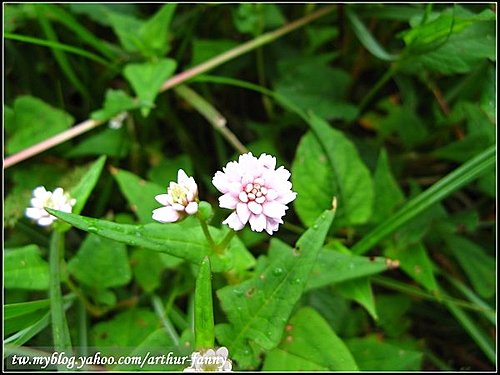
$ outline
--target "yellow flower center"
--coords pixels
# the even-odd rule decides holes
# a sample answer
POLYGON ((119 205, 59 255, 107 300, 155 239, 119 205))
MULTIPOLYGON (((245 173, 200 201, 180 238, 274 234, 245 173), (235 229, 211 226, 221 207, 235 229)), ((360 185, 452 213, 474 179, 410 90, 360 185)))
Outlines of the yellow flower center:
POLYGON ((189 203, 188 202, 187 195, 189 191, 188 190, 185 186, 180 185, 174 182, 173 181, 171 186, 168 190, 168 194, 172 197, 172 201, 175 203, 178 203, 185 206, 189 203))

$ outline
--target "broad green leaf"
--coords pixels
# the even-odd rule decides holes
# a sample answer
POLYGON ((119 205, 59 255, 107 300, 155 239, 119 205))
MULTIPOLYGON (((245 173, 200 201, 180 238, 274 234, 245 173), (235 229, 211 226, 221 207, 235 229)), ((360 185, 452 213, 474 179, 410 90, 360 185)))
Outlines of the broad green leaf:
POLYGON ((296 372, 301 371, 357 371, 358 367, 349 350, 342 340, 338 337, 325 320, 314 310, 308 307, 305 307, 298 311, 291 319, 285 330, 285 337, 282 341, 279 347, 267 354, 263 369, 265 371, 292 371, 296 372))
MULTIPOLYGON (((155 200, 155 195, 164 194, 167 192, 168 181, 164 182, 165 187, 144 180, 130 172, 119 169, 113 169, 112 174, 115 179, 116 180, 121 191, 126 198, 132 210, 137 216, 141 223, 151 223, 155 222, 152 218, 152 213, 154 209, 161 207, 160 203, 155 200)), ((178 181, 176 177, 174 181, 178 181)))
POLYGON ((253 3, 241 3, 233 14, 233 21, 236 28, 240 33, 247 33, 255 36, 267 29, 274 29, 284 25, 285 19, 278 5, 267 3, 269 4, 261 3, 257 4, 253 3))
POLYGON ((421 242, 407 246, 399 246, 396 244, 385 249, 384 254, 389 257, 399 260, 401 269, 425 288, 430 291, 437 291, 437 283, 434 274, 434 267, 425 247, 421 242))
POLYGON ((390 294, 382 295, 378 294, 376 300, 376 305, 379 318, 377 322, 377 325, 382 328, 387 336, 397 338, 407 332, 411 325, 411 321, 410 317, 406 315, 411 307, 411 298, 403 294, 390 294))
POLYGON ((72 211, 74 214, 78 214, 81 212, 94 188, 99 178, 106 161, 106 156, 102 156, 92 164, 86 173, 77 185, 72 188, 70 192, 72 197, 76 199, 75 205, 72 211))
POLYGON ((71 116, 62 110, 57 109, 37 98, 30 96, 21 96, 16 98, 13 106, 15 122, 15 131, 12 132, 12 136, 6 140, 6 149, 7 153, 15 153, 51 137, 69 128, 72 124, 74 120, 71 116))
POLYGON ((443 178, 429 188, 412 199, 402 208, 396 213, 377 226, 376 228, 366 235, 351 249, 356 254, 361 254, 369 250, 380 241, 418 215, 423 211, 444 198, 461 187, 472 181, 487 171, 494 165, 495 161, 496 148, 494 146, 489 148, 471 160, 465 163, 443 178))
POLYGON ((165 186, 165 193, 170 181, 177 181, 177 176, 179 169, 183 169, 188 176, 192 176, 193 169, 192 164, 190 157, 186 154, 182 154, 178 156, 170 159, 163 159, 149 170, 147 176, 150 181, 155 183, 161 186, 165 186))
POLYGON ((146 117, 154 105, 155 99, 159 92, 162 85, 174 72, 177 65, 175 60, 163 58, 155 62, 139 63, 130 63, 125 66, 123 73, 125 77, 131 85, 138 97, 140 102, 142 116, 146 117))
POLYGON ((422 361, 423 357, 423 353, 415 350, 411 350, 396 346, 378 339, 374 334, 365 338, 357 338, 345 340, 347 345, 354 357, 361 371, 417 371, 421 370, 422 361))
POLYGON ((339 283, 349 280, 365 277, 374 274, 381 273, 389 268, 387 259, 382 257, 363 257, 354 255, 349 252, 345 253, 327 248, 322 248, 318 255, 318 260, 312 270, 311 275, 306 287, 307 290, 311 289, 339 283))
POLYGON ((107 20, 118 38, 123 48, 128 52, 145 52, 145 47, 138 31, 140 30, 144 23, 132 15, 114 11, 114 9, 101 9, 105 15, 103 19, 107 20))
POLYGON ((127 355, 150 335, 154 331, 158 328, 159 323, 157 317, 151 310, 143 308, 132 308, 120 313, 108 320, 100 322, 93 326, 90 337, 92 339, 93 345, 97 349, 102 352, 102 355, 127 355))
POLYGON ((346 13, 355 34, 359 40, 363 45, 371 54, 380 59, 386 61, 393 61, 398 59, 398 55, 391 54, 384 49, 373 36, 370 31, 357 16, 351 9, 347 9, 346 13))
POLYGON ((495 269, 496 263, 494 258, 487 254, 483 248, 477 244, 463 237, 454 235, 448 235, 445 239, 448 248, 457 260, 468 277, 472 285, 479 295, 485 298, 490 298, 495 294, 496 288, 496 273, 495 269))
POLYGON ((91 118, 95 120, 101 121, 105 121, 110 119, 114 117, 123 112, 131 110, 139 107, 139 104, 136 99, 132 98, 122 90, 118 90, 108 89, 106 92, 104 104, 102 109, 95 111, 91 113, 91 118))
MULTIPOLYGON (((107 238, 133 246, 141 247, 183 259, 199 265, 205 256, 209 255, 214 273, 224 271, 229 269, 242 270, 253 266, 255 262, 254 258, 237 238, 233 238, 225 256, 219 256, 212 253, 202 230, 199 226, 188 226, 182 223, 135 225, 125 224, 119 224, 108 221, 48 209, 50 213, 78 228, 107 238)), ((209 228, 215 241, 220 241, 226 232, 215 228, 209 228)))
POLYGON ((14 289, 12 288, 35 290, 47 290, 49 283, 49 265, 41 256, 38 246, 34 245, 28 245, 23 247, 11 249, 5 249, 4 254, 4 287, 7 289, 14 289))
POLYGON ((133 16, 139 13, 139 4, 129 3, 68 3, 67 6, 73 13, 86 15, 92 20, 97 23, 104 26, 112 26, 110 19, 110 14, 115 13, 133 16))
POLYGON ((466 73, 473 69, 478 63, 486 59, 494 61, 496 54, 495 31, 495 22, 478 22, 451 36, 440 47, 431 49, 426 53, 411 58, 411 64, 415 67, 422 67, 438 73, 449 75, 454 74, 466 73))
POLYGON ((334 39, 339 36, 339 31, 337 27, 333 26, 315 26, 311 25, 306 28, 306 32, 308 37, 309 43, 308 52, 312 53, 318 49, 325 44, 332 41, 334 39))
POLYGON ((101 289, 125 285, 131 280, 131 271, 126 249, 125 245, 90 233, 86 237, 75 256, 68 262, 68 271, 80 282, 96 289, 101 289))
POLYGON ((165 55, 170 49, 170 42, 171 34, 169 33, 170 23, 177 5, 178 4, 172 3, 162 6, 158 12, 153 15, 150 19, 145 22, 139 31, 140 36, 144 44, 144 46, 150 56, 156 56, 160 57, 165 55))
POLYGON ((343 297, 354 300, 361 305, 367 310, 374 320, 378 320, 378 316, 370 282, 369 278, 359 278, 343 282, 336 285, 335 288, 343 297))
POLYGON ((195 311, 194 318, 195 340, 195 350, 206 350, 214 347, 214 319, 212 295, 212 285, 211 278, 212 278, 209 258, 206 256, 200 265, 196 281, 194 300, 194 307, 195 311))
POLYGON ((372 217, 372 222, 379 222, 389 217, 396 208, 404 202, 405 197, 393 175, 392 175, 386 150, 382 149, 379 156, 373 179, 374 189, 374 203, 373 212, 377 214, 372 217))
POLYGON ((131 260, 132 269, 136 282, 147 292, 152 292, 161 285, 161 276, 165 269, 177 267, 183 260, 179 258, 168 256, 170 255, 159 253, 155 253, 145 249, 138 248, 132 253, 131 260))
POLYGON ((346 101, 347 91, 350 84, 350 78, 347 73, 339 69, 332 68, 324 63, 320 63, 311 58, 304 58, 294 64, 283 63, 280 67, 280 77, 275 85, 275 92, 300 109, 305 112, 311 111, 315 113, 320 117, 327 119, 344 119, 349 121, 354 119, 357 115, 357 108, 346 101))
POLYGON ((110 157, 123 158, 127 156, 131 145, 130 137, 125 126, 121 128, 115 129, 105 128, 83 140, 68 151, 65 155, 68 158, 75 158, 85 156, 95 156, 106 155, 110 157))
POLYGON ((301 296, 317 257, 334 217, 334 210, 329 210, 320 215, 315 224, 304 233, 297 242, 295 249, 289 247, 288 251, 275 258, 263 270, 256 272, 254 277, 240 284, 227 286, 217 291, 217 295, 230 323, 216 326, 216 334, 219 342, 228 348, 232 358, 236 360, 242 369, 254 367, 257 362, 256 356, 258 349, 251 344, 256 344, 267 350, 274 348, 280 340, 283 330, 295 304, 301 296))
POLYGON ((366 222, 371 216, 373 201, 373 185, 370 173, 360 158, 354 145, 339 131, 329 126, 324 120, 312 115, 308 121, 314 133, 308 133, 302 138, 292 165, 292 179, 294 191, 298 193, 297 199, 294 203, 297 214, 306 225, 311 225, 313 221, 325 208, 329 207, 332 195, 338 198, 338 222, 336 219, 336 227, 361 224, 366 222))

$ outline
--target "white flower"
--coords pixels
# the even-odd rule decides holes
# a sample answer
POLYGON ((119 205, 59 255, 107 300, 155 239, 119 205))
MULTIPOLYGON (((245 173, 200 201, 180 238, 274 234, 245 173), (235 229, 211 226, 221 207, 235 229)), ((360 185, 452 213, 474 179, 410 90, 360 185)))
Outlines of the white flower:
POLYGON ((209 349, 203 352, 203 354, 199 352, 193 352, 191 356, 191 366, 182 370, 185 372, 232 372, 232 363, 228 356, 229 353, 227 347, 222 347, 214 351, 213 349, 209 349))
POLYGON ((292 184, 288 180, 291 173, 282 166, 276 169, 276 158, 263 153, 258 159, 250 153, 240 155, 238 162, 234 161, 230 162, 223 168, 223 172, 217 171, 211 183, 223 194, 219 199, 220 207, 234 210, 223 223, 237 231, 242 229, 249 222, 251 229, 258 232, 265 230, 271 235, 278 230, 279 224, 283 223, 282 218, 288 208, 287 204, 294 200, 297 194, 291 190, 292 184))
POLYGON ((25 214, 27 217, 37 221, 37 224, 41 226, 48 226, 58 219, 54 216, 49 214, 44 208, 46 207, 69 213, 71 213, 72 209, 76 202, 76 199, 71 198, 69 194, 64 192, 62 188, 57 188, 52 192, 46 190, 44 186, 39 186, 33 190, 33 193, 31 201, 31 206, 26 209, 25 214))
POLYGON ((184 171, 181 168, 178 172, 178 182, 170 182, 167 193, 158 195, 154 198, 160 203, 166 206, 153 210, 152 218, 157 221, 164 223, 176 222, 188 215, 194 215, 198 210, 198 205, 197 201, 198 195, 198 190, 197 185, 193 177, 188 177, 184 171))

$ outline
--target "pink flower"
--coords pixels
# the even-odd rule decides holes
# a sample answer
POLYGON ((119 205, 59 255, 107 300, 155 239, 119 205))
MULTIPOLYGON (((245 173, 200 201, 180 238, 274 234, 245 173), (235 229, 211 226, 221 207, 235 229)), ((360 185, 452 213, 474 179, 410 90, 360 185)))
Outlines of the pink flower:
POLYGON ((154 198, 160 203, 166 206, 153 210, 152 218, 157 221, 164 223, 174 222, 178 221, 188 215, 194 215, 198 210, 198 205, 197 201, 198 195, 198 190, 197 185, 193 177, 189 177, 181 168, 178 172, 178 182, 170 182, 167 193, 158 195, 154 198))
POLYGON ((263 153, 258 159, 250 153, 240 155, 238 162, 234 161, 230 162, 223 168, 223 172, 217 171, 212 181, 215 187, 223 194, 219 199, 220 208, 226 208, 236 210, 223 222, 236 231, 241 230, 248 221, 252 230, 259 232, 265 230, 271 235, 278 230, 279 224, 283 223, 282 218, 288 208, 287 204, 294 200, 297 194, 291 190, 292 184, 288 180, 291 173, 282 166, 276 169, 276 158, 263 153))

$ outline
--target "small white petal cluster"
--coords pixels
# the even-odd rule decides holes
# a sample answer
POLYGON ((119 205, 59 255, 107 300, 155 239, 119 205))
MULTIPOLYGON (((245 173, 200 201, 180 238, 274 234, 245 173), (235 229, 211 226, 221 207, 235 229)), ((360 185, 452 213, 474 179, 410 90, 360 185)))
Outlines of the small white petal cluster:
POLYGON ((229 353, 227 347, 222 347, 216 350, 215 352, 212 348, 207 350, 202 353, 198 352, 193 352, 191 355, 191 366, 190 366, 182 371, 187 372, 232 372, 232 363, 228 356, 229 353))
POLYGON ((186 216, 195 214, 198 210, 198 205, 197 201, 198 195, 198 190, 197 185, 193 177, 188 177, 186 173, 181 168, 178 172, 178 182, 170 182, 167 192, 167 194, 161 194, 156 196, 155 199, 164 206, 154 210, 152 217, 155 220, 164 223, 176 222, 182 219, 186 216))
POLYGON ((55 192, 47 191, 44 186, 39 186, 33 190, 31 201, 31 206, 26 209, 25 214, 27 217, 36 221, 39 226, 48 226, 58 219, 54 216, 49 214, 44 208, 46 207, 69 213, 71 213, 72 209, 76 202, 76 199, 70 197, 69 193, 64 193, 63 189, 59 187, 53 191, 55 192))
POLYGON ((294 200, 297 194, 291 190, 290 172, 282 166, 276 169, 276 158, 263 153, 258 159, 250 153, 240 155, 238 162, 234 161, 228 163, 222 172, 218 171, 213 178, 212 183, 223 194, 219 199, 220 207, 234 210, 223 223, 237 231, 242 229, 248 222, 253 231, 261 232, 265 230, 271 235, 278 230, 279 224, 283 223, 282 218, 288 208, 287 204, 294 200))

